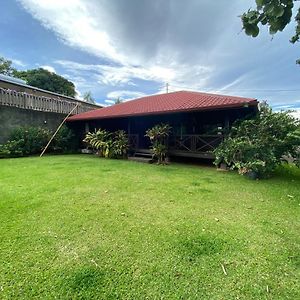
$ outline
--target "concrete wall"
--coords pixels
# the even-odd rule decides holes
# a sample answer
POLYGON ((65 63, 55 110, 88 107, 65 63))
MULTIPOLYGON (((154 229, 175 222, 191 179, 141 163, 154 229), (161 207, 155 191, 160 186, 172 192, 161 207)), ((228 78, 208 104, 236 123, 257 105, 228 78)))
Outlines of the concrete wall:
POLYGON ((0 144, 6 142, 12 130, 19 127, 27 126, 42 127, 48 129, 52 131, 56 129, 64 118, 66 114, 61 114, 49 112, 44 112, 32 110, 6 106, 0 106, 0 144))

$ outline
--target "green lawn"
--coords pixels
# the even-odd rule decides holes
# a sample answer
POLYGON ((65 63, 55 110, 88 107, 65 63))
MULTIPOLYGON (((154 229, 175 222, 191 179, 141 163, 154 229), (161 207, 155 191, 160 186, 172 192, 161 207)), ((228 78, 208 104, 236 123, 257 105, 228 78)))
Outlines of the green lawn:
POLYGON ((213 168, 175 164, 168 166, 149 165, 126 161, 101 159, 94 156, 69 155, 0 160, 0 299, 227 299, 300 299, 299 267, 300 239, 299 205, 300 199, 300 171, 292 168, 281 169, 271 180, 252 181, 233 173, 218 172, 213 168))

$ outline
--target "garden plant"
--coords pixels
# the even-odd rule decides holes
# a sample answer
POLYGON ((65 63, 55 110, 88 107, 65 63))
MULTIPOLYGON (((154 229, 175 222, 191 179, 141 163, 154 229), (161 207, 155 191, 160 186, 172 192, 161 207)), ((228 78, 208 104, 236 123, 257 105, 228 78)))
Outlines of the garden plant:
POLYGON ((166 159, 168 148, 167 144, 168 146, 167 140, 171 130, 171 126, 168 124, 161 123, 161 124, 156 125, 152 128, 148 129, 145 136, 150 138, 151 145, 151 149, 153 156, 154 159, 156 159, 158 164, 164 164, 166 163, 166 159))
POLYGON ((109 132, 103 129, 96 130, 93 132, 88 132, 85 137, 84 141, 88 146, 97 151, 97 152, 100 157, 111 158, 124 158, 127 156, 128 144, 128 138, 124 130, 119 130, 115 132, 109 132))
MULTIPOLYGON (((300 138, 300 122, 287 112, 274 112, 267 104, 263 104, 260 109, 256 117, 236 122, 233 126, 230 133, 214 152, 216 158, 214 164, 226 163, 232 170, 236 169, 241 174, 245 174, 253 178, 268 177, 273 173, 277 166, 281 164, 283 155, 288 155, 299 159, 300 138)), ((299 167, 299 160, 295 159, 294 161, 299 167)))

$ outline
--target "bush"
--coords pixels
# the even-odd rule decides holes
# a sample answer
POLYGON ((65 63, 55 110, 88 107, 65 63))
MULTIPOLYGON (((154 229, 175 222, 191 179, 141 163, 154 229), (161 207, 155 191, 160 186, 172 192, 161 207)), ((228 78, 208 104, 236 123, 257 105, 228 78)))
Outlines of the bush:
POLYGON ((4 158, 15 157, 23 156, 22 147, 23 140, 19 140, 21 141, 9 141, 5 144, 4 145, 0 145, 0 158, 4 158))
POLYGON ((171 129, 170 125, 161 123, 157 125, 152 128, 148 129, 145 136, 149 137, 151 144, 151 149, 153 156, 153 158, 157 159, 157 163, 160 164, 164 164, 166 161, 166 157, 168 149, 167 144, 167 139, 169 135, 171 129))
POLYGON ((38 127, 21 127, 16 129, 11 133, 8 144, 10 143, 11 151, 14 145, 15 149, 22 152, 22 155, 29 155, 41 153, 41 152, 49 140, 51 136, 51 132, 49 130, 38 127))
POLYGON ((216 158, 214 163, 217 165, 224 162, 232 169, 237 169, 239 173, 249 175, 255 173, 255 177, 265 177, 270 175, 280 163, 283 155, 288 154, 296 157, 300 142, 300 126, 299 121, 294 118, 287 112, 274 112, 267 105, 263 105, 255 118, 248 120, 239 121, 234 124, 229 135, 218 147, 214 152, 216 158))
POLYGON ((112 146, 113 156, 117 158, 125 158, 127 154, 128 148, 128 138, 124 130, 119 130, 113 133, 113 141, 112 146))
MULTIPOLYGON (((21 127, 14 130, 11 134, 9 140, 6 144, 0 146, 0 158, 13 157, 26 156, 36 154, 40 154, 50 139, 53 134, 48 130, 43 128, 37 127, 21 127)), ((48 148, 50 152, 69 152, 75 150, 76 146, 74 140, 74 136, 73 132, 69 129, 67 127, 63 126, 59 131, 48 148)))
POLYGON ((62 153, 66 153, 73 152, 77 149, 77 144, 75 140, 75 136, 72 130, 70 129, 66 126, 62 126, 58 132, 55 136, 52 142, 52 145, 50 151, 62 153))
POLYGON ((109 140, 110 134, 105 130, 100 129, 96 130, 96 128, 94 132, 88 132, 85 137, 86 138, 82 141, 86 143, 88 147, 90 147, 94 150, 98 150, 99 157, 100 156, 105 156, 107 145, 107 141, 109 140))
POLYGON ((83 140, 87 145, 93 149, 98 151, 98 155, 107 158, 125 158, 127 154, 128 146, 128 139, 126 135, 125 131, 120 130, 113 133, 110 133, 103 129, 99 129, 92 132, 88 132, 84 140, 83 140))

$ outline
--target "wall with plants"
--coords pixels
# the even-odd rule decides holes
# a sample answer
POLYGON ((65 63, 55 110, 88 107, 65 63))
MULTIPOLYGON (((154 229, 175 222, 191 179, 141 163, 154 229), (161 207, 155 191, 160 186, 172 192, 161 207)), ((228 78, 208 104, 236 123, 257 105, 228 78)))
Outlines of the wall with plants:
MULTIPOLYGON (((13 130, 10 135, 8 141, 4 144, 0 144, 0 158, 17 157, 33 155, 40 154, 47 143, 50 139, 53 133, 49 130, 39 127, 21 127, 13 130)), ((74 152, 77 147, 74 141, 74 135, 72 131, 64 125, 57 134, 51 144, 47 151, 48 152, 57 153, 61 153, 74 152)))

